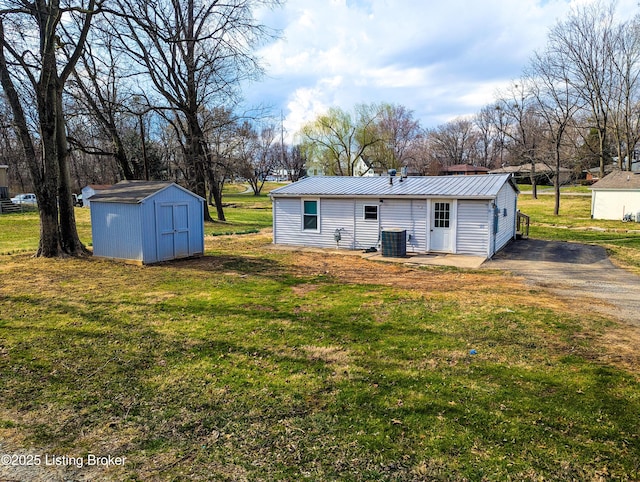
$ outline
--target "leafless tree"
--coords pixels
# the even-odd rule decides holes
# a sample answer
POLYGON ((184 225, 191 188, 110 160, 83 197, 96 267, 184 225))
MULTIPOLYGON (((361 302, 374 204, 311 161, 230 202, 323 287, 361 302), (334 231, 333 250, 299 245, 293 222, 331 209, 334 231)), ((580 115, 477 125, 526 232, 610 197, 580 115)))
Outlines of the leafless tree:
POLYGON ((120 177, 128 180, 141 179, 144 175, 144 163, 137 163, 128 154, 123 137, 126 130, 125 119, 129 120, 137 114, 142 127, 142 113, 149 110, 137 99, 143 99, 143 95, 132 95, 129 87, 125 85, 124 79, 129 75, 122 71, 123 55, 114 48, 114 39, 109 31, 98 23, 99 28, 94 28, 92 36, 79 60, 79 68, 74 70, 67 89, 73 98, 84 121, 89 118, 97 124, 101 135, 96 140, 107 139, 109 143, 83 142, 76 136, 71 137, 73 147, 98 156, 113 157, 120 171, 120 177))
POLYGON ((281 143, 277 146, 281 154, 281 158, 279 168, 285 171, 287 176, 290 181, 295 182, 302 178, 306 173, 306 167, 307 159, 305 156, 303 151, 299 145, 290 146, 281 143))
POLYGON ((0 5, 0 81, 12 110, 14 124, 25 153, 37 197, 40 220, 40 240, 37 255, 48 257, 67 255, 77 256, 87 253, 77 234, 71 191, 67 142, 63 104, 63 89, 83 50, 93 17, 99 8, 97 0, 80 0, 63 4, 58 0, 36 0, 30 3, 17 0, 4 0, 0 5), (28 121, 28 112, 34 104, 37 110, 38 132, 31 132, 28 121), (19 92, 17 85, 28 86, 29 91, 19 92))
POLYGON ((554 214, 558 216, 560 207, 560 190, 563 144, 565 140, 565 134, 581 106, 580 96, 576 95, 573 87, 568 81, 568 67, 563 56, 551 50, 536 54, 532 57, 529 84, 533 98, 535 99, 534 110, 544 126, 544 133, 551 148, 553 160, 552 165, 555 172, 554 179, 555 202, 554 209, 554 214))
POLYGON ((442 168, 460 164, 473 164, 476 157, 476 147, 478 134, 472 121, 468 119, 459 118, 428 130, 428 135, 433 161, 442 168))
POLYGON ((565 60, 567 81, 574 89, 575 94, 580 96, 589 112, 589 118, 597 132, 599 143, 598 150, 600 169, 600 177, 604 176, 606 139, 611 121, 611 103, 614 96, 614 62, 617 38, 614 16, 615 3, 598 1, 577 7, 569 14, 568 18, 560 22, 552 28, 549 34, 547 48, 565 60))
POLYGON ((241 137, 240 148, 241 167, 240 172, 248 181, 255 195, 259 195, 263 187, 267 177, 274 171, 279 161, 279 154, 277 147, 274 143, 276 135, 276 129, 274 123, 264 124, 256 128, 247 122, 242 127, 238 132, 238 136, 241 137))
MULTIPOLYGON (((119 32, 120 43, 131 59, 145 74, 151 87, 164 99, 171 112, 167 117, 183 140, 181 144, 186 165, 186 179, 194 192, 206 198, 207 165, 211 155, 201 113, 208 108, 231 105, 238 99, 240 81, 259 78, 263 70, 252 50, 264 39, 271 36, 271 32, 253 19, 253 10, 259 6, 279 4, 279 0, 162 0, 151 2, 147 0, 117 0, 119 23, 113 30, 119 32)), ((216 180, 209 185, 216 203, 218 219, 223 220, 222 195, 216 180)), ((205 219, 211 218, 205 209, 205 219)))
POLYGON ((502 111, 495 109, 495 105, 489 105, 482 108, 480 112, 473 118, 473 122, 477 130, 478 136, 477 150, 476 151, 478 165, 490 168, 501 167, 504 161, 506 135, 503 122, 503 116, 502 111))
POLYGON ((615 31, 616 39, 609 45, 616 48, 610 54, 613 61, 613 93, 611 103, 611 132, 616 144, 617 152, 621 168, 631 170, 637 145, 640 141, 640 17, 636 17, 617 26, 615 31))
POLYGON ((541 137, 540 119, 536 116, 535 105, 535 98, 531 93, 531 87, 528 80, 524 77, 518 82, 514 82, 501 94, 496 102, 495 109, 498 113, 497 119, 501 123, 495 127, 500 129, 506 140, 505 146, 509 152, 513 160, 519 164, 530 163, 531 167, 531 172, 532 196, 537 199, 537 175, 535 167, 537 162, 541 160, 540 151, 542 142, 541 137))

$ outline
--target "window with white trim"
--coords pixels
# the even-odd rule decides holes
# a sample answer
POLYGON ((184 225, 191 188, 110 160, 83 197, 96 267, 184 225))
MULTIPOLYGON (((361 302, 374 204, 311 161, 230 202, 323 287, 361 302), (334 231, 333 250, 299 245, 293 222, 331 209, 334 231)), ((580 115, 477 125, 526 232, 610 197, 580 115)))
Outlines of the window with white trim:
POLYGON ((378 205, 364 205, 363 208, 363 216, 364 220, 378 220, 378 205))
POLYGON ((308 231, 319 231, 319 200, 303 200, 303 230, 308 231))

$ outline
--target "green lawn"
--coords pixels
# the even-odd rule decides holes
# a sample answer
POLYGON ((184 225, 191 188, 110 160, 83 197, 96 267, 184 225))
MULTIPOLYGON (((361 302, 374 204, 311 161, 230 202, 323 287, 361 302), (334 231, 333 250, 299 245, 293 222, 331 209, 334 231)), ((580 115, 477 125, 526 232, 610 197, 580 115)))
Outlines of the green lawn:
MULTIPOLYGON (((271 201, 268 195, 270 190, 283 185, 275 183, 266 183, 260 196, 254 196, 252 192, 247 193, 248 185, 244 184, 234 184, 226 186, 223 196, 223 200, 226 206, 225 211, 226 222, 207 223, 205 227, 205 233, 212 235, 243 234, 255 233, 264 228, 270 228, 272 224, 271 201)), ((216 217, 215 207, 209 206, 211 216, 216 217)))
MULTIPOLYGON (((255 233, 262 229, 271 227, 272 223, 271 210, 271 202, 267 192, 282 185, 277 183, 266 183, 261 196, 255 196, 251 193, 244 193, 249 186, 242 184, 228 184, 223 194, 223 200, 226 205, 225 210, 226 222, 206 223, 205 228, 205 234, 210 235, 255 233)), ((0 254, 10 254, 30 252, 35 252, 38 246, 39 232, 39 220, 37 211, 32 211, 27 213, 7 214, 0 215, 0 254)), ((88 246, 92 244, 90 213, 89 209, 76 207, 75 212, 77 227, 81 241, 88 246)), ((215 219, 216 215, 215 207, 209 206, 210 213, 215 219)))
MULTIPOLYGON (((25 253, 0 256, 0 434, 4 451, 24 449, 39 454, 126 456, 124 467, 84 467, 74 478, 141 481, 242 480, 451 481, 480 480, 637 480, 640 476, 640 380, 639 331, 585 310, 582 301, 561 300, 502 273, 400 267, 349 256, 293 253, 271 249, 268 234, 206 237, 206 257, 141 267, 95 259, 36 259, 25 253)), ((20 251, 37 242, 37 219, 23 216, 0 216, 0 233, 18 229, 32 241, 16 237, 15 246, 2 235, 3 251, 20 251)), ((259 213, 268 212, 268 199, 247 200, 239 195, 227 212, 234 229, 265 222, 259 213)), ((0 468, 0 478, 15 479, 15 475, 0 468)))

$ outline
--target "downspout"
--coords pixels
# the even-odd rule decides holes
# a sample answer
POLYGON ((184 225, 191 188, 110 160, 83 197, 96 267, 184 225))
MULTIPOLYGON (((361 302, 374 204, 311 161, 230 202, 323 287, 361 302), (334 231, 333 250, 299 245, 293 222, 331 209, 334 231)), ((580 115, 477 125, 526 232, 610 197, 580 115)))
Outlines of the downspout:
POLYGON ((351 249, 355 250, 356 248, 356 227, 357 219, 356 221, 357 211, 357 199, 354 199, 353 204, 354 208, 353 209, 353 217, 352 244, 351 249))
POLYGON ((492 217, 491 215, 492 227, 491 231, 492 235, 492 245, 491 258, 495 254, 497 241, 498 224, 497 213, 497 208, 496 201, 495 198, 491 206, 492 207, 491 211, 492 217))
POLYGON ((517 225, 518 212, 517 207, 518 198, 518 194, 514 192, 515 196, 514 197, 514 202, 513 217, 514 215, 513 222, 513 237, 514 241, 516 239, 517 225))
POLYGON ((276 201, 275 197, 271 196, 272 202, 272 209, 273 235, 272 244, 277 244, 276 242, 277 228, 276 230, 277 222, 277 218, 276 201))

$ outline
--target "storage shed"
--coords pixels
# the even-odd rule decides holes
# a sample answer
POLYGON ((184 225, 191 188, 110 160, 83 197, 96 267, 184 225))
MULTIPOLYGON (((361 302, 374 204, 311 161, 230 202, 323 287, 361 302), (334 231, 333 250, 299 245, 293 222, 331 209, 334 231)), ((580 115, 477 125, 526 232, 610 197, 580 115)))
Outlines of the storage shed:
POLYGON ((382 232, 389 229, 406 230, 407 252, 425 253, 434 252, 476 255, 489 258, 516 236, 517 202, 518 190, 510 175, 476 175, 396 178, 392 177, 310 177, 272 191, 273 215, 273 242, 277 244, 347 249, 381 249, 382 232))
POLYGON ((113 186, 102 190, 91 198, 91 218, 94 256, 126 260, 141 264, 147 264, 204 254, 204 199, 173 182, 123 181, 113 186))
POLYGON ((632 219, 640 222, 640 173, 616 170, 610 173, 594 184, 592 186, 592 200, 591 215, 593 219, 619 220, 623 220, 626 215, 630 215, 632 219))

